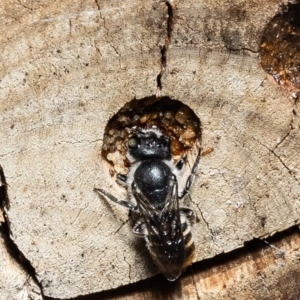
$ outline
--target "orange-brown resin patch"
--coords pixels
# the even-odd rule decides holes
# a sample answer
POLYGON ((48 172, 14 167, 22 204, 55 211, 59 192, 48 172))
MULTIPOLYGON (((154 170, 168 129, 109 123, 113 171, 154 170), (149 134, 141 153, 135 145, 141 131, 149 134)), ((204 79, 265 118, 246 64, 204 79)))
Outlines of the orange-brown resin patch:
POLYGON ((300 3, 296 4, 290 4, 284 7, 282 12, 274 17, 267 26, 263 35, 260 47, 261 59, 261 64, 264 70, 269 74, 281 85, 291 90, 298 90, 300 87, 300 3))

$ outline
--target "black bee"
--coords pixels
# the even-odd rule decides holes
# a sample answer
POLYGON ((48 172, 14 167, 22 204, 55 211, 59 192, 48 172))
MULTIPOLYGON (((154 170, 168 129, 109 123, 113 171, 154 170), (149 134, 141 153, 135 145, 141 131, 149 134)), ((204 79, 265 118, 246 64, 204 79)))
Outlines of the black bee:
POLYGON ((192 263, 195 247, 190 228, 190 223, 194 217, 194 212, 188 208, 179 207, 179 201, 186 196, 190 189, 200 158, 200 146, 190 174, 184 186, 181 186, 181 179, 183 167, 186 165, 187 155, 185 154, 180 158, 176 164, 172 161, 171 145, 169 137, 156 130, 142 130, 137 132, 130 137, 128 141, 128 152, 127 156, 131 163, 131 167, 127 176, 118 174, 117 179, 121 184, 126 185, 128 193, 130 197, 130 202, 117 199, 113 196, 102 189, 93 189, 98 193, 138 214, 138 218, 133 227, 134 234, 145 238, 151 257, 158 268, 168 280, 173 281, 177 279, 188 265, 192 263), (137 205, 132 204, 135 201, 137 205))

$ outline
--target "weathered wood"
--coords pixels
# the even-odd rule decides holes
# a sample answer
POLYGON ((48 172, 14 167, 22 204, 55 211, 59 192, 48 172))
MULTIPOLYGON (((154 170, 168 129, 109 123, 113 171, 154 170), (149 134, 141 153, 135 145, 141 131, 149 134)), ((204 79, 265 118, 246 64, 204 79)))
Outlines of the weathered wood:
POLYGON ((100 160, 101 143, 104 127, 108 119, 127 101, 156 93, 156 78, 160 70, 160 44, 164 43, 165 5, 154 5, 131 1, 103 2, 86 1, 82 3, 70 1, 43 4, 34 1, 26 4, 17 3, 3 7, 2 31, 7 33, 6 38, 2 36, 1 47, 2 80, 1 85, 1 141, 1 161, 9 186, 8 192, 11 202, 9 213, 14 240, 35 268, 45 294, 55 297, 69 297, 115 287, 151 275, 151 271, 144 273, 142 254, 133 250, 134 239, 131 235, 129 226, 122 226, 128 218, 127 212, 121 209, 114 216, 103 201, 93 192, 93 187, 101 185, 109 187, 113 184, 104 170, 100 160), (114 264, 119 274, 115 277, 114 264), (130 275, 130 265, 135 266, 130 275), (118 235, 112 236, 120 228, 118 235))
MULTIPOLYGON (((35 300, 42 300, 42 294, 40 288, 36 282, 25 268, 21 261, 23 256, 19 254, 15 246, 11 241, 9 237, 9 228, 5 217, 3 208, 1 206, 0 211, 0 271, 1 275, 0 284, 0 299, 7 300, 26 300, 30 299, 35 300)), ((8 206, 6 194, 6 184, 1 167, 0 168, 0 206, 4 205, 8 206)))
POLYGON ((23 267, 16 262, 7 250, 4 240, 0 236, 0 262, 1 260, 0 269, 1 274, 0 287, 0 300, 26 300, 30 299, 35 300, 42 300, 42 297, 40 289, 30 276, 21 268, 23 267))
MULTIPOLYGON (((202 158, 190 202, 200 219, 193 228, 197 246, 196 260, 201 261, 241 247, 255 237, 265 237, 299 223, 300 176, 299 113, 290 93, 277 86, 260 68, 258 49, 264 27, 275 14, 279 1, 202 1, 172 1, 169 11, 165 3, 138 1, 64 1, 41 3, 36 1, 11 3, 4 0, 1 9, 1 27, 3 31, 0 41, 1 80, 0 85, 1 134, 0 162, 6 176, 11 207, 8 211, 14 241, 35 269, 37 277, 46 296, 64 299, 114 288, 152 276, 156 271, 145 251, 144 243, 132 236, 126 209, 105 203, 93 191, 94 186, 103 187, 120 198, 126 197, 126 192, 112 180, 100 158, 103 133, 107 121, 128 101, 158 94, 172 97, 190 106, 201 119, 203 134, 203 150, 213 146, 214 151, 202 158), (166 69, 161 66, 161 50, 171 34, 171 38, 166 54, 166 69), (161 73, 161 92, 157 87, 157 77, 161 73)), ((194 278, 188 275, 177 284, 187 287, 185 294, 191 293, 205 299, 220 299, 201 292, 206 283, 201 272, 194 278)), ((260 299, 251 288, 251 280, 241 281, 249 291, 249 298, 260 299)), ((253 261, 237 261, 241 269, 244 263, 249 269, 253 261)), ((287 268, 287 273, 294 272, 292 259, 287 268)), ((280 280, 269 275, 270 286, 280 280)), ((238 290, 233 289, 223 299, 228 299, 238 290)), ((214 287, 219 295, 221 288, 217 283, 214 287)), ((219 275, 217 281, 227 281, 219 275)), ((294 241, 299 245, 295 232, 294 241)))
POLYGON ((252 242, 244 248, 236 250, 230 253, 224 254, 208 260, 194 264, 178 281, 170 283, 163 279, 161 274, 147 280, 113 290, 104 292, 89 296, 79 297, 75 300, 102 300, 117 299, 136 300, 140 299, 175 300, 197 300, 201 299, 210 300, 245 299, 262 300, 280 299, 291 300, 298 299, 300 294, 299 277, 300 279, 299 256, 300 239, 299 230, 295 226, 292 230, 288 230, 271 239, 271 243, 267 244, 262 241, 252 242))

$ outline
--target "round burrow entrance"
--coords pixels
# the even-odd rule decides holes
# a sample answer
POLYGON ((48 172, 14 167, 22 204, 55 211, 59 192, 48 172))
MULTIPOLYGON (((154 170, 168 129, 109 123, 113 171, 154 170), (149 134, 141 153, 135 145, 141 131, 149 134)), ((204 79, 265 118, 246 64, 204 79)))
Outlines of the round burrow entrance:
POLYGON ((260 46, 261 62, 263 69, 275 79, 279 84, 289 89, 294 90, 300 88, 300 5, 299 1, 295 4, 289 4, 282 7, 281 12, 272 19, 265 29, 260 46))
POLYGON ((190 107, 180 101, 172 99, 168 97, 157 98, 155 96, 137 100, 133 100, 127 103, 110 119, 105 128, 102 150, 101 154, 103 159, 108 163, 110 174, 112 177, 117 173, 127 175, 130 165, 130 163, 127 157, 128 143, 130 136, 139 131, 146 130, 158 130, 163 134, 169 137, 171 141, 171 150, 172 156, 175 161, 181 157, 186 152, 192 149, 196 143, 200 143, 201 139, 201 124, 199 119, 190 107))

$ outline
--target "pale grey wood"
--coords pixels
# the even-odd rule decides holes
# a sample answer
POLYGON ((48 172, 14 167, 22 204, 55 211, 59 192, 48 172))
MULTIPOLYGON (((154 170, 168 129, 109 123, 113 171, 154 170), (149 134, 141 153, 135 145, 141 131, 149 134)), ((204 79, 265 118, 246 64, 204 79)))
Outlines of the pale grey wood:
POLYGON ((216 261, 212 262, 210 266, 204 264, 200 265, 194 266, 176 282, 169 284, 164 283, 157 277, 152 279, 145 283, 141 282, 138 289, 131 285, 126 289, 122 289, 85 297, 79 300, 93 300, 124 299, 129 300, 150 299, 163 300, 167 299, 190 300, 196 300, 200 299, 211 300, 245 299, 258 300, 264 300, 283 299, 290 300, 299 299, 300 292, 299 281, 300 274, 299 263, 299 254, 300 237, 299 232, 286 232, 284 237, 278 241, 268 245, 261 242, 260 249, 235 251, 234 255, 223 256, 223 262, 216 263, 216 261))
POLYGON ((189 104, 201 119, 203 126, 203 149, 213 147, 214 151, 202 159, 193 198, 202 222, 194 226, 200 247, 197 248, 197 259, 212 257, 221 252, 227 252, 242 246, 245 241, 258 237, 266 236, 289 227, 299 222, 300 172, 299 116, 294 114, 299 110, 291 93, 282 89, 264 72, 259 64, 259 45, 264 26, 275 15, 277 1, 262 1, 259 5, 254 1, 244 1, 216 7, 214 1, 202 1, 198 3, 191 3, 187 1, 179 1, 174 12, 174 25, 172 39, 177 41, 168 51, 168 71, 164 74, 163 81, 165 85, 164 93, 189 104))
POLYGON ((3 239, 0 237, 0 262, 1 260, 0 269, 1 274, 0 285, 0 300, 28 300, 30 299, 35 300, 42 300, 42 297, 40 289, 36 283, 33 280, 11 256, 7 250, 3 239))
MULTIPOLYGON (((3 1, 1 27, 4 33, 0 41, 1 80, 0 84, 1 134, 0 162, 6 176, 11 207, 8 213, 15 242, 34 267, 45 295, 57 298, 67 298, 113 288, 152 276, 156 271, 146 256, 143 242, 132 236, 127 213, 122 207, 108 205, 93 192, 93 187, 103 187, 120 198, 126 197, 126 192, 112 181, 100 157, 103 133, 106 122, 128 101, 158 94, 156 77, 160 72, 161 48, 165 43, 168 16, 166 5, 158 2, 133 1, 35 2, 17 2, 13 4, 3 1)), ((203 149, 213 147, 214 151, 202 158, 192 194, 192 207, 196 208, 200 222, 194 226, 197 246, 196 260, 202 260, 243 246, 244 241, 272 234, 299 222, 299 181, 299 118, 291 111, 296 108, 290 93, 281 89, 272 82, 259 66, 258 47, 263 28, 275 13, 278 2, 246 0, 241 2, 183 1, 173 2, 174 22, 171 43, 167 53, 167 68, 163 74, 161 95, 171 96, 192 107, 202 121, 203 135, 203 149), (238 18, 244 8, 246 17, 238 18), (266 217, 266 222, 263 227, 261 219, 266 217)))
MULTIPOLYGON (((0 263, 0 275, 1 273, 0 282, 0 300, 42 300, 42 294, 40 288, 37 283, 27 272, 23 267, 23 266, 20 262, 20 256, 19 259, 19 263, 17 260, 17 254, 13 252, 9 244, 9 237, 4 235, 6 230, 2 229, 5 225, 4 211, 0 207, 0 263)), ((0 201, 2 206, 5 199, 2 199, 3 195, 2 191, 5 189, 5 179, 0 175, 0 183, 1 197, 0 201)))
POLYGON ((7 33, 1 40, 1 60, 2 67, 0 88, 1 110, 1 164, 6 176, 11 207, 8 213, 14 240, 35 269, 46 296, 65 298, 111 288, 134 281, 154 273, 154 269, 145 272, 142 252, 133 251, 135 240, 128 225, 123 226, 128 217, 127 211, 117 208, 113 215, 108 207, 93 191, 94 186, 103 186, 109 190, 113 183, 108 177, 100 160, 101 143, 104 127, 108 119, 129 100, 155 94, 157 90, 156 78, 160 71, 160 45, 164 44, 166 5, 127 1, 86 1, 81 3, 72 1, 42 3, 34 2, 29 3, 17 2, 12 5, 7 2, 3 3, 1 15, 5 16, 1 22, 2 31, 7 33))

